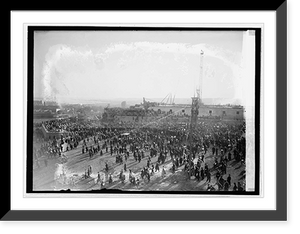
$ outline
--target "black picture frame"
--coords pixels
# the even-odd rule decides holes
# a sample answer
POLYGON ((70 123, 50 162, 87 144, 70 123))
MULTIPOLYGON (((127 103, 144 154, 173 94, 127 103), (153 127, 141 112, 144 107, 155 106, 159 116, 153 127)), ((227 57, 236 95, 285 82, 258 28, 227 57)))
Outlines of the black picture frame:
MULTIPOLYGON (((10 153, 3 160, 3 164, 7 168, 5 175, 7 185, 2 187, 2 191, 1 214, 0 212, 1 221, 283 221, 287 220, 287 1, 272 1, 268 7, 249 3, 245 5, 231 3, 227 3, 216 7, 211 4, 195 10, 235 10, 239 11, 248 10, 258 11, 256 10, 276 11, 276 103, 276 141, 281 143, 276 145, 276 210, 11 210, 11 169, 10 153)), ((10 128, 8 128, 9 143, 7 144, 10 148, 10 128)), ((8 123, 11 121, 10 114, 7 119, 8 123)), ((184 10, 180 8, 171 10, 184 10)), ((10 57, 10 50, 8 49, 9 59, 10 57)), ((9 91, 10 89, 10 83, 8 82, 9 91)), ((9 10, 20 10, 15 8, 9 10)), ((10 101, 9 103, 9 114, 10 112, 10 101)), ((135 9, 139 11, 145 9, 135 9)), ((183 9, 187 11, 192 9, 183 9)))

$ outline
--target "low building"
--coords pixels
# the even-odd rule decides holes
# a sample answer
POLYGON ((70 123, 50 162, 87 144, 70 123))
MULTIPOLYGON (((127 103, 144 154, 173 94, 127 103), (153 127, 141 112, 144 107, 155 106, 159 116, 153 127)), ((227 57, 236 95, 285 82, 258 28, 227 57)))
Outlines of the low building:
MULTIPOLYGON (((148 106, 147 109, 141 108, 129 108, 125 109, 121 108, 106 108, 102 117, 103 122, 109 123, 113 123, 145 124, 153 122, 169 122, 181 124, 185 124, 190 121, 191 113, 191 105, 158 105, 148 106)), ((218 121, 222 120, 227 121, 231 121, 244 120, 244 109, 242 106, 224 105, 201 105, 199 108, 199 112, 198 116, 199 120, 214 121, 218 121)))
MULTIPOLYGON (((228 119, 243 120, 244 118, 244 109, 242 106, 224 105, 201 105, 199 108, 199 112, 198 117, 217 117, 223 119, 228 119)), ((148 108, 160 114, 170 114, 178 116, 190 116, 191 114, 191 105, 181 105, 177 104, 179 105, 162 105, 150 107, 148 108)))

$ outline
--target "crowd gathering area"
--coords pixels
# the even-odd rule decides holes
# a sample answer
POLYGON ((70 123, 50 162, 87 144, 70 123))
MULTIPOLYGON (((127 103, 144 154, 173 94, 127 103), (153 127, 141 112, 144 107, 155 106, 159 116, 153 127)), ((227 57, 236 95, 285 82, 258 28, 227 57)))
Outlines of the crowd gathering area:
POLYGON ((55 191, 60 190, 83 191, 107 189, 114 189, 126 191, 245 191, 245 178, 246 174, 245 159, 246 152, 245 125, 243 121, 232 122, 214 121, 202 121, 197 123, 197 127, 193 130, 191 136, 189 127, 167 122, 141 126, 116 126, 102 125, 97 122, 67 118, 68 119, 56 119, 43 122, 37 128, 44 126, 48 131, 60 133, 58 137, 53 137, 46 140, 43 135, 34 133, 33 154, 33 190, 40 191, 55 191))

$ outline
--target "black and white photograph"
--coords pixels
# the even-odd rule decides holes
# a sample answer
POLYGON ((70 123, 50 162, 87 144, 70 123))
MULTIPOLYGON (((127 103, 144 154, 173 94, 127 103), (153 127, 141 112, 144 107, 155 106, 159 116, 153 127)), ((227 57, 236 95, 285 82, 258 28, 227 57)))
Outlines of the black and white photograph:
POLYGON ((260 114, 261 102, 260 95, 262 46, 261 41, 261 28, 221 27, 150 27, 76 26, 28 26, 28 35, 27 134, 26 187, 27 194, 62 193, 146 194, 261 195, 260 170, 260 114))
POLYGON ((159 8, 110 8, 100 7, 51 5, 46 8, 32 7, 13 7, 5 12, 8 21, 7 34, 11 42, 6 48, 10 80, 4 79, 3 88, 10 96, 2 101, 9 105, 9 119, 2 119, 2 131, 7 126, 9 142, 1 144, 9 148, 9 156, 4 155, 2 162, 4 171, 2 187, 4 197, 0 219, 3 227, 50 233, 64 230, 79 233, 95 230, 120 232, 136 230, 170 232, 185 232, 197 230, 213 232, 232 232, 233 228, 248 233, 266 229, 271 220, 277 232, 293 222, 296 183, 287 183, 288 179, 298 180, 289 174, 299 165, 290 154, 297 146, 288 134, 288 125, 297 136, 297 108, 291 108, 289 101, 298 88, 288 76, 297 69, 297 62, 289 66, 288 48, 296 55, 297 37, 286 37, 298 34, 290 24, 288 10, 296 11, 295 4, 282 0, 264 4, 253 2, 246 4, 238 2, 205 2, 199 6, 159 8), (292 120, 289 124, 288 111, 292 120))

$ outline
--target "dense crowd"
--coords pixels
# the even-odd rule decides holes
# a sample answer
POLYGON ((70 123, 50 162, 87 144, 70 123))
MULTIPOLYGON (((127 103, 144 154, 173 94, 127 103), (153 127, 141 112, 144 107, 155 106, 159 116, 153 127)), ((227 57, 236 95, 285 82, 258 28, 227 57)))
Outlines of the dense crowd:
MULTIPOLYGON (((243 163, 245 162, 245 123, 209 122, 201 121, 193 131, 193 135, 189 135, 189 128, 185 125, 172 124, 171 122, 158 122, 155 124, 135 127, 131 126, 114 127, 106 126, 96 126, 89 122, 69 119, 47 121, 43 123, 47 130, 52 131, 67 131, 67 133, 59 139, 51 139, 41 144, 41 148, 35 151, 36 157, 46 154, 49 158, 62 156, 64 150, 67 151, 77 148, 81 143, 81 154, 88 153, 90 158, 97 154, 101 156, 105 153, 109 153, 111 157, 115 157, 115 164, 124 164, 123 168, 120 172, 120 179, 124 182, 127 169, 126 163, 129 157, 132 157, 136 162, 140 163, 142 159, 147 159, 147 166, 142 168, 138 176, 134 176, 131 170, 128 179, 132 184, 138 184, 140 179, 146 178, 149 181, 156 172, 161 172, 163 177, 166 173, 164 165, 167 160, 171 160, 171 172, 175 172, 178 168, 183 167, 184 175, 188 178, 194 176, 199 182, 205 180, 208 184, 207 189, 212 190, 216 189, 225 191, 232 190, 238 190, 240 191, 244 189, 240 182, 233 182, 230 175, 227 172, 228 163, 233 160, 243 163), (206 162, 205 158, 208 151, 216 158, 213 166, 209 166, 206 162), (213 174, 216 179, 216 184, 212 185, 210 180, 213 174), (65 150, 61 145, 66 144, 65 150)), ((104 169, 108 174, 111 166, 106 163, 104 169)), ((91 176, 89 171, 85 173, 85 177, 91 176)), ((112 182, 113 178, 109 176, 109 181, 112 182)))
POLYGON ((75 117, 71 118, 55 119, 51 120, 42 122, 42 124, 48 132, 71 133, 76 132, 80 132, 94 127, 96 121, 90 120, 80 121, 76 118, 75 117))

